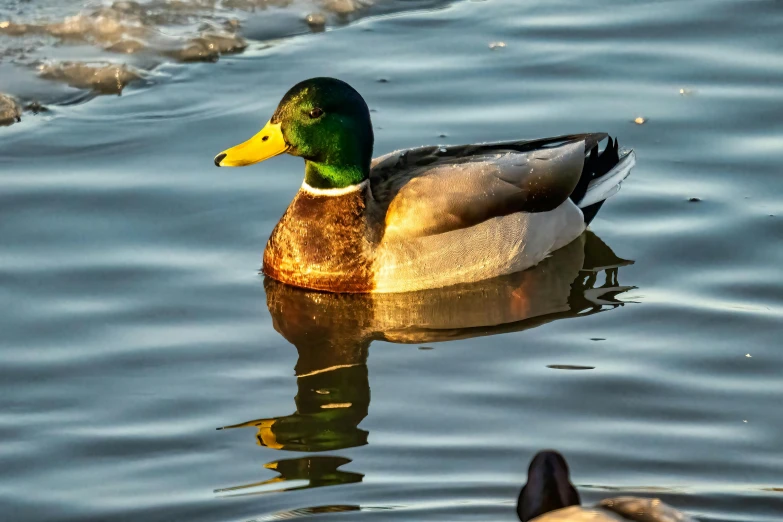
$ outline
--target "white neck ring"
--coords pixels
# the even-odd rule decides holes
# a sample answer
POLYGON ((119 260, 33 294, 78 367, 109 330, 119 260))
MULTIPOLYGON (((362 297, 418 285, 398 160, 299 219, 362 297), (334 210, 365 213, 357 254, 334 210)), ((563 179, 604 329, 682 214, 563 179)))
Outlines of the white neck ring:
POLYGON ((340 196, 362 190, 369 185, 369 178, 356 185, 351 185, 347 187, 339 188, 321 189, 310 186, 305 180, 300 189, 313 195, 324 196, 340 196))

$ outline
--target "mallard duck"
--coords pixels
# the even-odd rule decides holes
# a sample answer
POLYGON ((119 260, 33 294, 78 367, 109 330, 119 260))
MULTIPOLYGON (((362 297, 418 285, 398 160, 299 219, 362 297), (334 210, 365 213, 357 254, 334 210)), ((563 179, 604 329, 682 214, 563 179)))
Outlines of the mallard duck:
POLYGON ((285 94, 268 123, 252 138, 215 156, 216 166, 248 166, 286 152, 305 159, 305 181, 270 236, 264 253, 262 273, 283 283, 315 290, 350 293, 415 291, 483 280, 527 269, 580 236, 606 199, 615 193, 636 162, 632 150, 619 155, 617 142, 604 133, 579 134, 540 139, 455 146, 427 146, 393 152, 372 160, 374 134, 367 105, 359 93, 345 82, 331 78, 312 78, 295 85, 285 94), (599 154, 599 143, 606 139, 608 143, 599 154))
POLYGON ((517 512, 521 522, 627 522, 631 521, 644 522, 696 522, 693 518, 680 512, 657 499, 634 497, 621 497, 605 499, 593 507, 580 507, 580 496, 569 480, 569 469, 565 459, 560 453, 550 450, 544 450, 535 455, 529 467, 527 483, 520 492, 517 507, 517 512))

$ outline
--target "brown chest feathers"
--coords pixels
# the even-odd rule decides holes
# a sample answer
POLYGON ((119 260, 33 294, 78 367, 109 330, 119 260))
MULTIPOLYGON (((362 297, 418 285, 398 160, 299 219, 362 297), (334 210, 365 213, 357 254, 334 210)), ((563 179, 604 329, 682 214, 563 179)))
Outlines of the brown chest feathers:
POLYGON ((292 285, 323 291, 352 293, 371 292, 374 286, 371 255, 372 249, 372 232, 366 227, 366 190, 359 190, 336 196, 315 194, 301 188, 273 231, 264 252, 263 273, 274 279, 292 285))

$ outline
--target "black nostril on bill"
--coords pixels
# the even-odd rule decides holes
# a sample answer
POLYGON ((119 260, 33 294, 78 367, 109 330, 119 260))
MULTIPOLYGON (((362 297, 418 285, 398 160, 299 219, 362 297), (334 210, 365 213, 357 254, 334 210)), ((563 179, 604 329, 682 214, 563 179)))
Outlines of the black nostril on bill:
POLYGON ((262 141, 267 141, 269 138, 269 136, 263 136, 262 139, 262 141))
POLYGON ((218 167, 222 166, 220 165, 221 161, 228 155, 225 153, 220 153, 222 154, 218 154, 214 159, 214 164, 218 167))

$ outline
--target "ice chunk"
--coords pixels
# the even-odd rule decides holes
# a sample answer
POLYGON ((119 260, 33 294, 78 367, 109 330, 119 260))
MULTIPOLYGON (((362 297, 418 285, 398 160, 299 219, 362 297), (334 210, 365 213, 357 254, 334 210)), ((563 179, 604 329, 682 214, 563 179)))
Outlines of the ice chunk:
POLYGON ((373 4, 372 0, 322 0, 321 5, 327 10, 339 15, 349 15, 354 13, 373 4))
POLYGON ((91 64, 79 62, 57 62, 39 65, 39 75, 43 78, 62 82, 76 88, 89 89, 102 94, 120 94, 127 84, 142 77, 141 72, 125 64, 91 64))
POLYGON ((142 51, 147 48, 144 42, 136 39, 124 39, 105 47, 105 50, 113 53, 132 54, 142 51))
POLYGON ((312 13, 305 16, 305 21, 311 29, 316 32, 319 32, 324 30, 326 23, 326 18, 323 14, 319 13, 312 13))
POLYGON ((18 102, 12 97, 6 94, 0 93, 0 126, 6 126, 21 121, 21 115, 22 109, 18 102))
POLYGON ((218 59, 220 55, 236 53, 240 52, 247 47, 247 42, 242 38, 237 35, 230 33, 219 33, 205 32, 199 36, 188 41, 183 46, 174 48, 163 53, 179 61, 214 61, 218 59))

